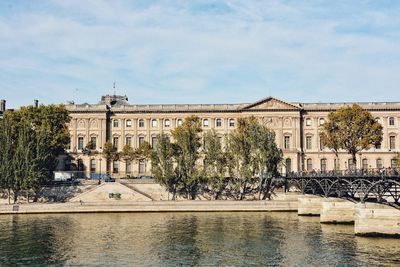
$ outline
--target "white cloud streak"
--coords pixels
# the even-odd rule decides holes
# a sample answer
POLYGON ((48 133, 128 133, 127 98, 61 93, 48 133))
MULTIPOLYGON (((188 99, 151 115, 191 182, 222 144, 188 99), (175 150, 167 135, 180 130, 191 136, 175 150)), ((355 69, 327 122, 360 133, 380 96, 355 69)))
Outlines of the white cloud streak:
POLYGON ((112 81, 117 79, 118 93, 128 94, 135 103, 230 102, 254 101, 270 94, 289 101, 387 101, 400 100, 398 86, 400 79, 400 38, 398 30, 400 23, 398 16, 400 6, 374 6, 372 2, 364 1, 350 5, 343 1, 336 1, 332 4, 304 1, 153 1, 134 2, 126 1, 52 1, 39 8, 9 7, 0 17, 0 95, 15 106, 31 103, 31 99, 40 98, 46 102, 64 102, 72 98, 81 102, 96 102, 102 93, 112 93, 112 81))

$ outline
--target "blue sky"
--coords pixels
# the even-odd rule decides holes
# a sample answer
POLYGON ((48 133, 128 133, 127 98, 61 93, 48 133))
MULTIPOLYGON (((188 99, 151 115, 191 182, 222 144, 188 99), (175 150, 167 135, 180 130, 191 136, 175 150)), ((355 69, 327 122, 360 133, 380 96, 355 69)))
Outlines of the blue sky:
POLYGON ((127 1, 78 0, 30 1, 1 0, 0 5, 0 98, 7 99, 9 107, 31 104, 34 98, 46 103, 63 103, 70 101, 96 103, 102 94, 113 93, 113 81, 116 80, 116 94, 127 94, 131 103, 227 103, 252 102, 270 95, 288 101, 316 102, 359 101, 400 101, 400 1, 257 1, 247 0, 213 1, 209 0, 173 1, 127 1))

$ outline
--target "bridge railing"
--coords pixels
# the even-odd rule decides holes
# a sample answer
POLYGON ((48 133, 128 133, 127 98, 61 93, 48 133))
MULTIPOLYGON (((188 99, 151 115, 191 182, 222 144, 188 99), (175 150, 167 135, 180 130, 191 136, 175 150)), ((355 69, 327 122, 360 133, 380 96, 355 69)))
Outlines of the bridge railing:
POLYGON ((316 170, 309 171, 291 172, 282 175, 285 177, 290 178, 313 177, 353 177, 351 176, 358 177, 383 177, 381 176, 390 177, 398 177, 400 174, 400 168, 392 168, 373 168, 365 169, 343 170, 330 170, 326 171, 316 170))

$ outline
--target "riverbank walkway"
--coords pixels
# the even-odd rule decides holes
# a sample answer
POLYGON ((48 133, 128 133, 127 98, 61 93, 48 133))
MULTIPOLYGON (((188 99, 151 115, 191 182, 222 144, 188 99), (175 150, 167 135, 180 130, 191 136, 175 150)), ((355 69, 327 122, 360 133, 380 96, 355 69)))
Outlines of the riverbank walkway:
POLYGON ((214 201, 200 200, 186 201, 156 201, 148 202, 140 201, 134 202, 118 201, 105 203, 103 202, 78 202, 56 203, 33 204, 5 205, 0 205, 0 214, 23 214, 68 213, 91 213, 134 212, 214 212, 253 211, 297 211, 297 200, 291 200, 252 201, 232 201, 228 200, 214 201))

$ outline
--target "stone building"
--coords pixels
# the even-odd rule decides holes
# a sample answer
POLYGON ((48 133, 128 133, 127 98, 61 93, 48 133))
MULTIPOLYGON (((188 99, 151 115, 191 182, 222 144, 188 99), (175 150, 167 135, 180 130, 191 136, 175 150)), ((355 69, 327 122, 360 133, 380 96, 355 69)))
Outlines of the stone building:
MULTIPOLYGON (((175 128, 180 125, 187 116, 195 115, 201 118, 203 131, 214 129, 221 137, 235 129, 237 119, 241 117, 254 116, 276 132, 276 141, 278 145, 284 151, 284 163, 281 171, 320 170, 344 169, 353 168, 350 155, 345 152, 340 152, 338 159, 330 149, 322 147, 320 141, 320 131, 329 113, 352 103, 290 103, 271 97, 266 98, 254 103, 232 104, 190 104, 140 105, 130 104, 126 96, 107 95, 102 97, 98 104, 79 104, 69 103, 66 107, 70 111, 72 119, 69 126, 71 134, 71 140, 69 152, 72 156, 76 167, 89 173, 106 173, 106 165, 101 153, 104 145, 108 141, 112 142, 120 151, 126 143, 136 148, 145 141, 155 145, 156 135, 162 132, 169 133, 175 128), (84 149, 89 142, 93 143, 97 152, 87 156, 84 149)), ((400 102, 356 103, 370 111, 383 126, 383 141, 381 146, 372 148, 359 154, 357 158, 357 168, 376 168, 387 167, 395 165, 395 158, 400 149, 399 131, 400 119, 400 102)), ((111 166, 112 175, 122 177, 128 174, 133 176, 150 175, 150 165, 146 161, 134 162, 114 161, 111 166)))

